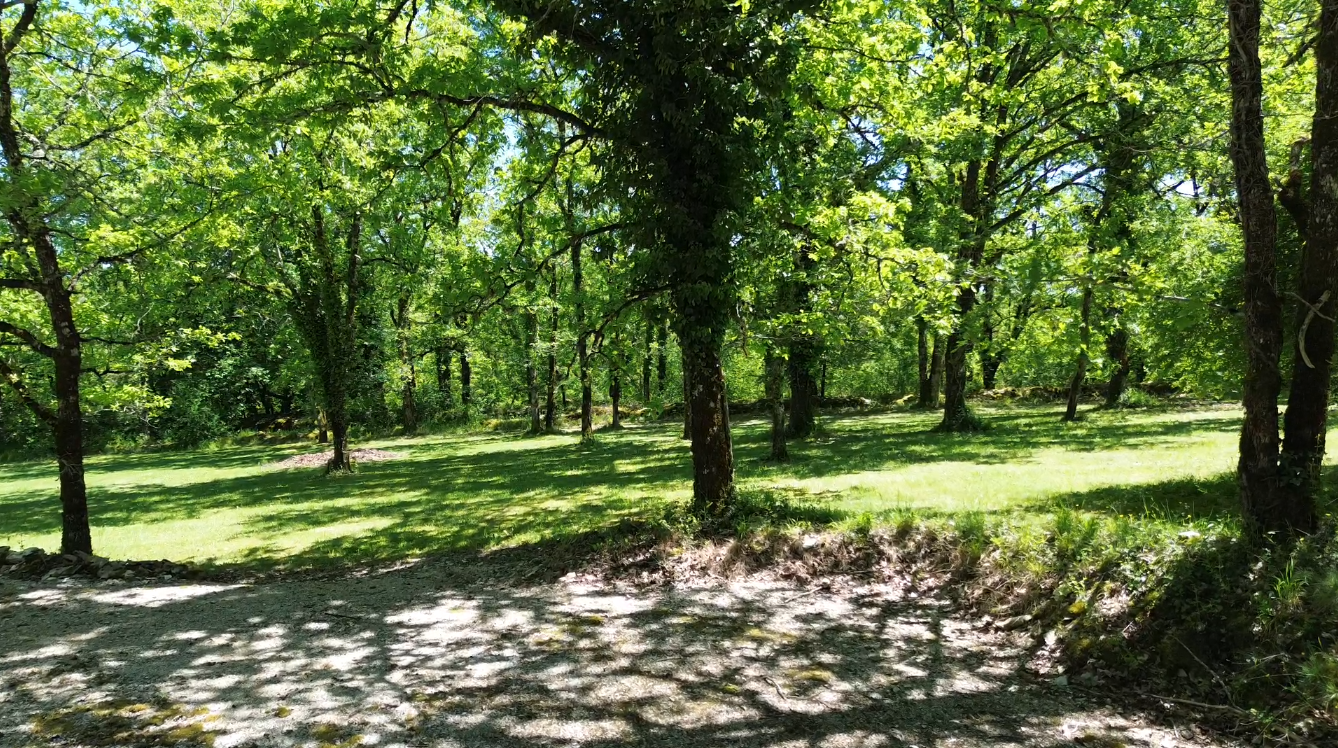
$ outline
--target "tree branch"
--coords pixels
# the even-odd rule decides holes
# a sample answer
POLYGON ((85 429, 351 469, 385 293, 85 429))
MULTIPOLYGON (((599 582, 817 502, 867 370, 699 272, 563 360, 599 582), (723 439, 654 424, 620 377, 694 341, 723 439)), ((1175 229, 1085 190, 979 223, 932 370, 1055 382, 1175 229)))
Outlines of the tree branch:
POLYGON ((27 345, 33 351, 48 358, 53 358, 56 353, 56 349, 42 342, 34 333, 6 322, 0 321, 0 334, 8 334, 18 339, 27 345))
POLYGON ((33 397, 27 388, 23 380, 22 373, 4 360, 0 359, 0 378, 4 379, 9 386, 16 394, 20 401, 41 420, 49 425, 54 425, 56 419, 53 411, 33 397))

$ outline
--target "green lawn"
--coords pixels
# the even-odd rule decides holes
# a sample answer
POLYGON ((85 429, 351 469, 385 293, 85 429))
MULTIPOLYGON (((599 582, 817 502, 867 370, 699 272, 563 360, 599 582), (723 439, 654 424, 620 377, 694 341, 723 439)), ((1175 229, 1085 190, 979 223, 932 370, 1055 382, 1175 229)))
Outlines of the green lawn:
MULTIPOLYGON (((579 534, 652 511, 663 502, 685 500, 690 492, 689 456, 674 422, 600 433, 596 444, 582 447, 572 435, 529 438, 499 433, 433 436, 358 444, 405 452, 406 460, 362 465, 355 476, 326 478, 317 470, 275 470, 271 464, 299 450, 294 447, 237 447, 209 451, 100 456, 88 462, 95 549, 106 557, 303 566, 330 562, 388 560, 438 551, 491 548, 579 534)), ((765 465, 766 425, 755 419, 735 425, 736 456, 741 483, 806 494, 850 514, 987 512, 1044 513, 1059 505, 1115 514, 1152 514, 1177 522, 1230 513, 1234 500, 1231 478, 1240 412, 1233 408, 1095 413, 1079 424, 1060 424, 1057 408, 998 407, 981 411, 993 428, 984 434, 961 436, 928 433, 937 417, 914 412, 826 418, 821 436, 792 446, 793 462, 784 466, 765 465)), ((0 465, 0 545, 56 547, 59 519, 54 466, 42 463, 0 465)))

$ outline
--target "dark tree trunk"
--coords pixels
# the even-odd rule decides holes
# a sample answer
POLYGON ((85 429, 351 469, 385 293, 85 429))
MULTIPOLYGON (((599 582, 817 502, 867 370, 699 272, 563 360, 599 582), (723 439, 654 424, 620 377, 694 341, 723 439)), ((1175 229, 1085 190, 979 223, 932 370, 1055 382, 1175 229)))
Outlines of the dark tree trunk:
POLYGON ((967 404, 967 394, 969 374, 968 363, 971 348, 964 326, 964 321, 975 306, 975 288, 968 284, 959 289, 957 298, 958 320, 956 327, 947 337, 945 356, 944 416, 938 430, 948 432, 963 432, 979 430, 979 423, 967 404))
POLYGON ((410 332, 411 323, 410 314, 410 296, 406 293, 400 296, 394 321, 397 328, 401 363, 407 371, 402 388, 402 425, 405 433, 414 433, 418 427, 418 418, 416 402, 416 361, 411 347, 410 332))
POLYGON ((559 373, 558 364, 557 349, 560 326, 560 316, 557 304, 558 288, 558 282, 556 272, 550 276, 549 293, 552 309, 549 330, 549 340, 547 362, 546 397, 544 412, 544 429, 548 432, 556 431, 557 392, 559 373))
POLYGON ((622 428, 621 409, 622 385, 621 370, 615 367, 610 374, 610 387, 609 392, 611 404, 611 428, 622 428))
POLYGON ((437 383, 440 396, 447 408, 453 407, 452 374, 452 361, 453 355, 450 349, 444 347, 438 349, 436 357, 437 363, 437 383))
POLYGON ((784 401, 784 384, 785 362, 775 349, 768 344, 765 361, 765 393, 771 420, 771 445, 768 461, 775 462, 787 462, 789 458, 787 446, 784 401))
POLYGON ((945 366, 946 340, 943 335, 935 335, 933 344, 930 378, 930 390, 929 407, 938 408, 941 401, 945 366))
MULTIPOLYGON (((1311 143, 1312 179, 1311 202, 1297 220, 1305 234, 1298 293, 1302 303, 1298 310, 1297 340, 1281 450, 1281 482, 1283 496, 1279 502, 1279 513, 1267 530, 1313 533, 1318 521, 1318 498, 1322 490, 1321 471, 1325 454, 1328 405, 1335 331, 1334 316, 1338 301, 1338 201, 1338 99, 1338 0, 1324 0, 1321 4, 1320 30, 1315 47, 1317 83, 1311 143)), ((1298 190, 1302 176, 1298 156, 1289 178, 1298 190)))
POLYGON ((581 389, 581 401, 580 424, 582 441, 587 441, 593 437, 593 395, 587 337, 583 291, 582 243, 577 239, 573 239, 571 243, 570 256, 572 271, 578 373, 581 389))
POLYGON ((683 429, 682 438, 686 440, 692 438, 691 390, 690 372, 686 362, 686 351, 680 351, 684 361, 682 374, 683 396, 683 429))
MULTIPOLYGON (((1078 407, 1082 389, 1090 362, 1089 350, 1091 335, 1090 317, 1094 294, 1093 279, 1089 279, 1087 286, 1084 291, 1080 314, 1080 338, 1078 358, 1074 374, 1069 387, 1066 411, 1063 420, 1071 422, 1078 420, 1078 407)), ((1093 250, 1090 254, 1095 257, 1095 244, 1093 244, 1093 250)))
POLYGON ((693 513, 701 517, 721 517, 726 515, 732 505, 734 495, 732 443, 724 373, 719 345, 697 343, 685 347, 685 367, 690 373, 691 448, 694 467, 693 513))
POLYGON ((332 456, 327 466, 327 472, 348 472, 352 470, 352 466, 348 451, 348 424, 346 414, 342 410, 331 413, 332 451, 332 456))
POLYGON ((657 386, 656 391, 660 398, 665 398, 665 389, 668 373, 668 319, 660 321, 657 336, 657 360, 656 364, 657 386))
POLYGON ((1002 352, 997 352, 987 351, 981 355, 982 388, 986 390, 992 390, 996 388, 998 372, 1003 365, 1005 356, 1002 352))
POLYGON ((1262 79, 1259 49, 1261 6, 1260 0, 1228 0, 1230 39, 1228 45, 1232 100, 1230 155, 1233 163, 1244 241, 1244 315, 1246 368, 1243 385, 1244 421, 1241 434, 1238 475, 1244 518, 1256 534, 1285 529, 1288 514, 1279 503, 1279 464, 1278 398, 1281 382, 1279 367, 1282 336, 1282 310, 1276 287, 1276 215, 1268 173, 1262 104, 1262 79))
POLYGON ((1105 342, 1107 356, 1114 366, 1105 394, 1105 407, 1112 408, 1118 406, 1122 399, 1131 368, 1128 347, 1129 340, 1127 331, 1119 321, 1117 312, 1116 326, 1108 335, 1105 342))
POLYGON ((459 353, 461 393, 461 403, 463 407, 467 409, 470 405, 472 401, 472 368, 467 349, 462 341, 459 353))
POLYGON ((318 434, 317 436, 318 444, 329 444, 329 422, 326 414, 324 408, 318 409, 318 434))
POLYGON ((56 334, 57 352, 53 359, 55 375, 54 385, 57 407, 53 426, 62 508, 62 552, 67 554, 77 552, 92 553, 91 532, 85 480, 83 432, 80 389, 81 363, 81 343, 73 321, 72 308, 62 280, 60 295, 65 298, 48 299, 49 311, 56 334))
MULTIPOLYGON (((817 401, 820 395, 817 373, 821 347, 816 336, 801 330, 793 330, 789 336, 788 359, 791 398, 788 428, 790 436, 801 439, 811 436, 816 427, 817 401)), ((802 316, 811 312, 814 282, 811 276, 815 263, 809 246, 803 243, 794 255, 795 271, 784 290, 790 312, 802 316)))
POLYGON ((927 320, 922 316, 916 318, 917 334, 918 393, 918 406, 924 408, 932 407, 931 355, 927 320))
MULTIPOLYGON (((538 315, 532 307, 527 307, 525 318, 526 380, 527 385, 529 418, 530 422, 529 429, 529 434, 538 434, 542 432, 543 428, 539 383, 536 356, 536 349, 538 344, 539 324, 538 315)), ((533 284, 531 283, 530 292, 533 293, 533 284)))
POLYGON ((651 401, 651 394, 653 346, 654 329, 652 321, 648 317, 645 321, 644 332, 644 346, 642 360, 641 383, 641 399, 643 407, 651 401))

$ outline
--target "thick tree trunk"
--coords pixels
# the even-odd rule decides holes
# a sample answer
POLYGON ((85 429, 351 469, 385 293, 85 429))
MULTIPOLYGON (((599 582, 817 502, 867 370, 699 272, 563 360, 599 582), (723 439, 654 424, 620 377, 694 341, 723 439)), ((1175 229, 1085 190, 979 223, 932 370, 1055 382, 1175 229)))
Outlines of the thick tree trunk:
POLYGON ((929 407, 938 408, 941 403, 945 365, 946 341, 944 335, 935 335, 933 343, 933 349, 931 362, 929 407))
MULTIPOLYGON (((1298 310, 1297 338, 1281 451, 1281 483, 1283 496, 1279 504, 1280 514, 1269 529, 1305 533, 1313 532, 1318 522, 1318 498, 1322 490, 1321 472, 1326 448, 1327 415, 1335 332, 1334 316, 1338 303, 1338 201, 1338 0, 1324 0, 1321 4, 1320 29, 1315 48, 1317 81, 1311 143, 1312 177, 1311 203, 1299 223, 1306 234, 1300 270, 1298 295, 1303 303, 1298 310)), ((1299 162, 1291 176, 1297 186, 1302 178, 1299 162)))
POLYGON ((1230 39, 1228 45, 1232 100, 1230 155, 1234 166, 1241 224, 1244 236, 1244 315, 1246 368, 1243 385, 1244 421, 1241 434, 1238 475, 1244 518, 1257 535, 1287 528, 1288 513, 1279 503, 1279 465, 1278 398, 1281 381, 1279 365, 1282 336, 1282 311, 1276 287, 1276 215, 1268 172, 1262 108, 1262 79, 1259 49, 1261 6, 1260 0, 1228 0, 1230 39))
POLYGON ((969 377, 968 365, 971 348, 965 329, 965 321, 975 306, 975 288, 968 284, 960 288, 957 295, 958 319, 955 328, 947 337, 945 357, 944 416, 937 430, 948 432, 966 432, 979 430, 979 423, 969 407, 967 400, 969 377))
POLYGON ((1122 400, 1131 367, 1128 349, 1129 340, 1127 331, 1118 320, 1118 312, 1116 326, 1107 336, 1105 344, 1108 359, 1112 362, 1114 367, 1105 392, 1105 407, 1110 408, 1117 407, 1122 400))
POLYGON ((992 390, 996 388, 998 371, 1000 370, 1004 362, 1005 357, 1002 352, 997 352, 987 351, 981 355, 981 364, 982 384, 983 390, 992 390))
POLYGON ((1089 349, 1091 336, 1091 327, 1090 320, 1094 294, 1093 281, 1089 279, 1088 284, 1084 291, 1080 314, 1080 338, 1078 358, 1074 374, 1069 387, 1066 411, 1063 420, 1071 422, 1078 420, 1078 408, 1082 390, 1090 363, 1089 349))
POLYGON ((67 295, 63 301, 48 302, 54 327, 58 331, 64 329, 66 334, 57 333, 57 352, 53 359, 55 373, 54 384, 57 406, 53 427, 62 507, 62 552, 67 554, 77 552, 92 553, 91 532, 85 480, 83 431, 80 390, 81 362, 81 345, 71 316, 65 317, 71 309, 67 295))
POLYGON ((734 498, 732 437, 730 428, 725 381, 719 346, 700 343, 685 345, 685 367, 690 373, 690 426, 694 472, 693 513, 701 517, 721 517, 727 514, 734 498))
POLYGON ((332 456, 327 466, 327 472, 351 472, 352 466, 348 451, 348 425, 346 413, 341 409, 331 413, 332 451, 332 456))
POLYGON ((768 462, 787 462, 789 458, 787 446, 784 401, 784 384, 785 362, 774 348, 768 344, 765 361, 765 393, 771 420, 771 445, 768 462))
POLYGON ((928 328, 928 322, 922 315, 916 318, 917 334, 918 393, 918 406, 922 408, 932 407, 931 355, 928 328))

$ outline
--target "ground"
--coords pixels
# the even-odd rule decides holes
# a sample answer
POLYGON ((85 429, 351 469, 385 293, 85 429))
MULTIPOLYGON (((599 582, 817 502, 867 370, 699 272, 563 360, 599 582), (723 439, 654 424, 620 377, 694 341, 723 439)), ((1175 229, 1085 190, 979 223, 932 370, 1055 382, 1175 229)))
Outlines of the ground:
MULTIPOLYGON (((589 575, 534 574, 548 550, 688 497, 688 454, 674 423, 603 432, 592 446, 568 436, 525 438, 510 434, 448 434, 358 444, 401 454, 401 459, 363 464, 355 476, 324 477, 319 469, 283 469, 277 463, 311 447, 229 447, 210 451, 101 456, 89 461, 95 548, 111 558, 164 558, 225 566, 217 579, 246 579, 254 569, 285 572, 264 583, 0 579, 0 748, 107 746, 386 746, 657 745, 1169 748, 1215 744, 1185 720, 1158 707, 1153 720, 1084 699, 1080 689, 1028 674, 1029 641, 957 612, 947 598, 881 577, 830 578, 813 587, 754 575, 725 579, 699 574, 677 585, 638 586, 589 575)), ((1061 425, 1055 407, 987 408, 991 431, 973 436, 930 434, 933 416, 912 411, 826 418, 820 436, 794 446, 790 465, 767 465, 765 424, 744 420, 735 431, 743 490, 799 495, 848 517, 1053 517, 1058 507, 1186 525, 1229 515, 1237 410, 1223 407, 1095 414, 1079 425, 1061 425)), ((49 464, 0 465, 0 545, 54 547, 59 521, 49 464)))
POLYGON ((1023 673, 1025 642, 955 615, 944 598, 915 596, 899 585, 856 583, 806 589, 756 578, 673 588, 638 588, 574 578, 539 586, 501 584, 488 576, 488 566, 433 560, 384 571, 247 586, 193 584, 9 587, 0 609, 0 747, 53 746, 432 746, 442 748, 489 746, 802 746, 1170 748, 1217 745, 1183 720, 1168 718, 1155 725, 1023 673))
MULTIPOLYGON (((510 434, 456 433, 356 444, 405 454, 402 460, 363 464, 354 477, 324 478, 317 469, 283 470, 276 464, 311 445, 230 447, 208 451, 98 456, 88 462, 95 551, 109 557, 299 567, 386 561, 451 550, 477 550, 573 536, 656 511, 663 503, 685 500, 690 490, 690 457, 674 423, 601 432, 593 445, 581 446, 574 435, 525 438, 510 434)), ((739 478, 745 488, 768 487, 812 498, 848 514, 1048 513, 1060 505, 1109 514, 1157 515, 1179 523, 1229 513, 1235 505, 1231 481, 1240 411, 1232 407, 1093 413, 1082 424, 1061 424, 1057 407, 984 408, 991 431, 967 436, 929 433, 936 415, 911 411, 826 418, 820 436, 792 446, 790 465, 768 466, 766 425, 747 419, 735 427, 739 478)), ((52 504, 57 474, 49 463, 0 464, 0 547, 58 546, 60 514, 52 504)))

